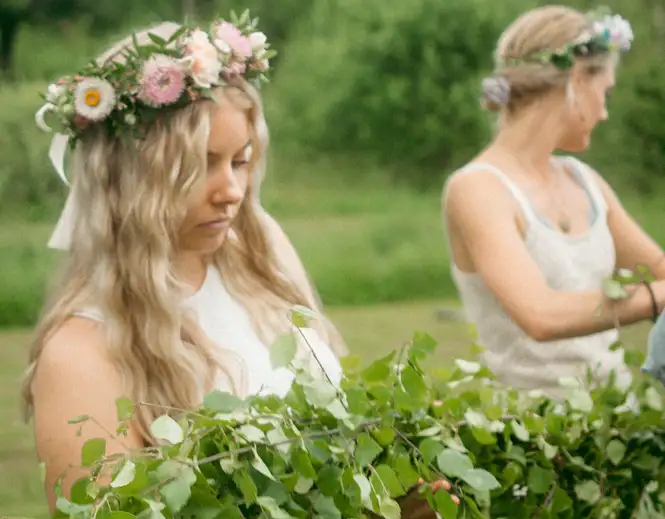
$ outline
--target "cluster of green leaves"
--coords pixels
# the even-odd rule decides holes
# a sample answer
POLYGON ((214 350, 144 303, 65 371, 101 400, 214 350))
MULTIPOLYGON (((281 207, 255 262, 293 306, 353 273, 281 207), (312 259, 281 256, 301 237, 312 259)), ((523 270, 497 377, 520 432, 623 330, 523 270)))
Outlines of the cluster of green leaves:
MULTIPOLYGON (((353 356, 345 360, 345 377, 339 387, 305 372, 295 360, 295 340, 286 335, 273 347, 272 360, 276 366, 292 366, 297 376, 287 397, 253 396, 245 400, 214 390, 197 411, 163 414, 151 425, 152 432, 161 444, 137 452, 105 456, 105 439, 89 439, 82 449, 82 465, 90 468, 90 477, 76 482, 69 500, 59 490, 56 517, 129 519, 133 517, 159 519, 175 517, 288 519, 316 517, 322 519, 360 518, 375 515, 391 519, 406 517, 398 501, 415 488, 444 519, 457 517, 648 518, 663 513, 665 443, 662 389, 641 377, 628 396, 610 384, 600 387, 563 379, 567 399, 557 402, 538 394, 519 392, 498 386, 489 371, 474 362, 457 360, 452 368, 439 371, 434 381, 422 369, 436 344, 428 335, 416 334, 410 345, 364 367, 353 356), (449 493, 418 485, 420 479, 430 482, 448 477, 462 503, 455 504, 449 493), (111 478, 104 484, 99 476, 110 471, 111 478)), ((136 408, 129 400, 118 400, 119 434, 123 433, 136 408)), ((92 418, 85 416, 73 420, 82 423, 92 418)))

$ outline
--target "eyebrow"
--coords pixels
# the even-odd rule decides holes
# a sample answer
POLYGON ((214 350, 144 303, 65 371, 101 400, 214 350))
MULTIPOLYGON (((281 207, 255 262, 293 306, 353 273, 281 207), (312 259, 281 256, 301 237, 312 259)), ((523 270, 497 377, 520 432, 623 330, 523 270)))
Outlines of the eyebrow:
MULTIPOLYGON (((234 155, 236 155, 242 152, 243 152, 253 144, 251 138, 242 148, 234 153, 234 155)), ((207 150, 207 154, 210 155, 221 155, 224 154, 216 150, 207 150)))

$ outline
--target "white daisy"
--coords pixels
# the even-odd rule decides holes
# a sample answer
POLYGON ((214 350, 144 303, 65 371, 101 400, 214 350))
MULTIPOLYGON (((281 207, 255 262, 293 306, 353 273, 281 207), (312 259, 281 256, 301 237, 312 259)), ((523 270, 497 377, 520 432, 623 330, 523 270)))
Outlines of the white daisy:
POLYGON ((115 106, 116 100, 116 94, 114 88, 109 82, 99 78, 85 78, 77 85, 75 93, 75 105, 76 113, 86 119, 93 121, 101 121, 109 115, 115 106))

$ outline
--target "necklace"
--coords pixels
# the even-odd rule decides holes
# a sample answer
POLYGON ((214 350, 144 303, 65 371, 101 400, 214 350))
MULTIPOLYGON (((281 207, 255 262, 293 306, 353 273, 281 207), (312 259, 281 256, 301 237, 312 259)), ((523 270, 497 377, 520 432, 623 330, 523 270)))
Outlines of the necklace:
MULTIPOLYGON (((565 209, 565 204, 562 204, 558 196, 550 195, 550 199, 554 201, 557 207, 558 215, 557 221, 556 223, 560 231, 565 234, 569 234, 572 229, 572 223, 570 218, 565 209)), ((561 163, 555 161, 555 165, 557 178, 556 182, 560 183, 561 177, 566 173, 561 163)), ((523 167, 525 166, 518 160, 517 162, 523 167)), ((534 169, 532 167, 528 169, 534 169)), ((551 168, 551 161, 550 166, 551 168)))
POLYGON ((569 233, 571 229, 571 225, 570 220, 567 216, 562 216, 564 217, 560 217, 558 222, 560 230, 564 233, 567 234, 569 233))
MULTIPOLYGON (((565 234, 569 234, 572 228, 572 224, 568 213, 564 210, 565 204, 560 204, 560 200, 557 200, 557 205, 559 210, 558 225, 560 230, 565 234)), ((563 166, 559 163, 557 163, 558 174, 559 180, 564 173, 563 166)))

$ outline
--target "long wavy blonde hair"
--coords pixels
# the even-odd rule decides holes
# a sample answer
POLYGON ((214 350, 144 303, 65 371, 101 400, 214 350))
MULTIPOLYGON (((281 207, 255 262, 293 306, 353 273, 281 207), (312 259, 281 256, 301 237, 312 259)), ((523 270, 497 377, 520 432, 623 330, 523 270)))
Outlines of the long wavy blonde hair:
MULTIPOLYGON (((167 120, 157 121, 149 130, 144 140, 128 143, 91 130, 77 146, 72 159, 72 194, 78 213, 64 270, 38 321, 22 392, 26 419, 31 417, 33 403, 31 386, 40 356, 47 339, 77 312, 92 306, 103 314, 107 350, 122 377, 126 393, 134 402, 152 404, 137 407, 137 424, 147 443, 152 441, 148 425, 167 408, 192 409, 199 405, 205 392, 211 389, 220 373, 225 374, 237 394, 246 392, 246 365, 222 346, 210 343, 192 317, 186 314, 182 304, 186 291, 173 272, 177 231, 185 215, 184 200, 205 175, 210 119, 216 104, 204 100, 183 108, 167 120)), ((335 328, 324 318, 311 286, 303 286, 288 270, 270 236, 257 191, 264 174, 268 136, 259 95, 246 81, 238 80, 214 93, 225 97, 248 116, 253 143, 252 174, 247 193, 234 223, 233 239, 227 239, 213 258, 229 291, 247 308, 260 338, 268 345, 289 328, 288 310, 294 305, 308 306, 322 317, 311 325, 341 354, 345 348, 335 328)), ((137 40, 146 41, 148 32, 167 38, 180 26, 170 22, 137 33, 137 40)), ((132 39, 124 40, 102 55, 99 60, 117 59, 132 39)))

